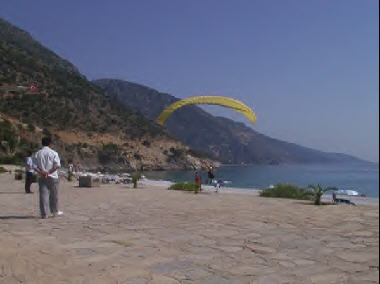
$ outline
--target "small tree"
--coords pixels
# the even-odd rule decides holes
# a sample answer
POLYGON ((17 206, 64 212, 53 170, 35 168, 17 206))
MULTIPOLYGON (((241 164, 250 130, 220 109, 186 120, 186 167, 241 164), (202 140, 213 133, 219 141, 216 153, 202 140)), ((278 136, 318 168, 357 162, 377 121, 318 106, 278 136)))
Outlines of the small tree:
POLYGON ((318 185, 309 185, 309 188, 313 190, 314 198, 314 204, 317 205, 321 205, 321 199, 324 194, 329 191, 334 191, 339 190, 335 187, 330 187, 322 188, 320 184, 316 184, 318 185))
POLYGON ((137 184, 141 177, 141 173, 137 172, 133 174, 132 177, 133 188, 137 188, 137 184))

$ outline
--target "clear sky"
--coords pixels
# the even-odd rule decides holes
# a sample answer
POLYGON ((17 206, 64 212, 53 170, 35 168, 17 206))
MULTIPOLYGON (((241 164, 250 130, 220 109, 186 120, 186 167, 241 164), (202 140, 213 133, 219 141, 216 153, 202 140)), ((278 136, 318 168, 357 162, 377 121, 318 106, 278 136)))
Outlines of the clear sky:
MULTIPOLYGON (((75 0, 0 0, 0 17, 30 32, 37 40, 74 64, 90 79, 106 78, 118 78, 143 84, 179 97, 185 97, 204 94, 224 95, 239 99, 254 108, 258 118, 255 129, 269 136, 330 152, 341 152, 378 162, 379 150, 379 9, 377 0, 233 0, 195 0, 191 1, 169 0, 141 0, 137 1, 117 0, 75 0)), ((246 122, 243 117, 223 108, 206 108, 213 113, 246 122)))

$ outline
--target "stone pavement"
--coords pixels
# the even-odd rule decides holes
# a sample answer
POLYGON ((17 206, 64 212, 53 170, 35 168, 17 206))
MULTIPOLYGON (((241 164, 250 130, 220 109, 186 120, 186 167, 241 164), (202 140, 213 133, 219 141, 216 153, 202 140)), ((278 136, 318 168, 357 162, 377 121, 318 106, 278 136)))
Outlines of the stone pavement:
POLYGON ((157 188, 131 189, 124 185, 110 185, 89 189, 80 189, 69 183, 61 183, 60 202, 65 216, 44 220, 38 219, 38 194, 23 195, 22 184, 3 174, 0 178, 0 283, 173 283, 378 283, 379 271, 379 206, 315 206, 303 201, 268 199, 250 195, 205 193, 196 195, 182 192, 175 192, 157 188))

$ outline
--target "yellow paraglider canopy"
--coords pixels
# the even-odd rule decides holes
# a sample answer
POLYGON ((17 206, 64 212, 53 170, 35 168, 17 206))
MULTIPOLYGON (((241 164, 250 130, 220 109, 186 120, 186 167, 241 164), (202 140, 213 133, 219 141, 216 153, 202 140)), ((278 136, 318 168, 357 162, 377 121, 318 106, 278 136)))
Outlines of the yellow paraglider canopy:
POLYGON ((198 97, 193 97, 181 100, 174 103, 169 106, 161 113, 157 119, 157 123, 163 125, 168 117, 175 111, 180 108, 186 105, 199 104, 203 104, 218 105, 234 109, 236 111, 241 113, 247 117, 253 125, 256 121, 256 117, 252 109, 247 106, 241 102, 237 100, 226 97, 218 96, 196 96, 198 97))

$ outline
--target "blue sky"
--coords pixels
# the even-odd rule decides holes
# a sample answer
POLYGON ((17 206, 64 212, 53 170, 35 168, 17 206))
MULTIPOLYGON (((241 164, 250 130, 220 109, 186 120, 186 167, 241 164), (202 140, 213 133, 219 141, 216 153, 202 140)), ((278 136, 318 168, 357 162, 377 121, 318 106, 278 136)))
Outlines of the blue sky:
MULTIPOLYGON (((379 155, 379 56, 379 9, 377 0, 295 0, 241 1, 206 0, 198 1, 160 0, 123 1, 119 0, 104 1, 94 0, 89 1, 59 0, 9 1, 0 0, 0 17, 28 31, 39 41, 76 65, 89 79, 108 78, 119 78, 143 84, 179 97, 207 94, 223 95, 238 98, 255 109, 258 119, 255 129, 272 137, 330 152, 343 152, 377 162, 379 155)), ((223 108, 207 107, 210 112, 247 123, 244 117, 223 108)))

